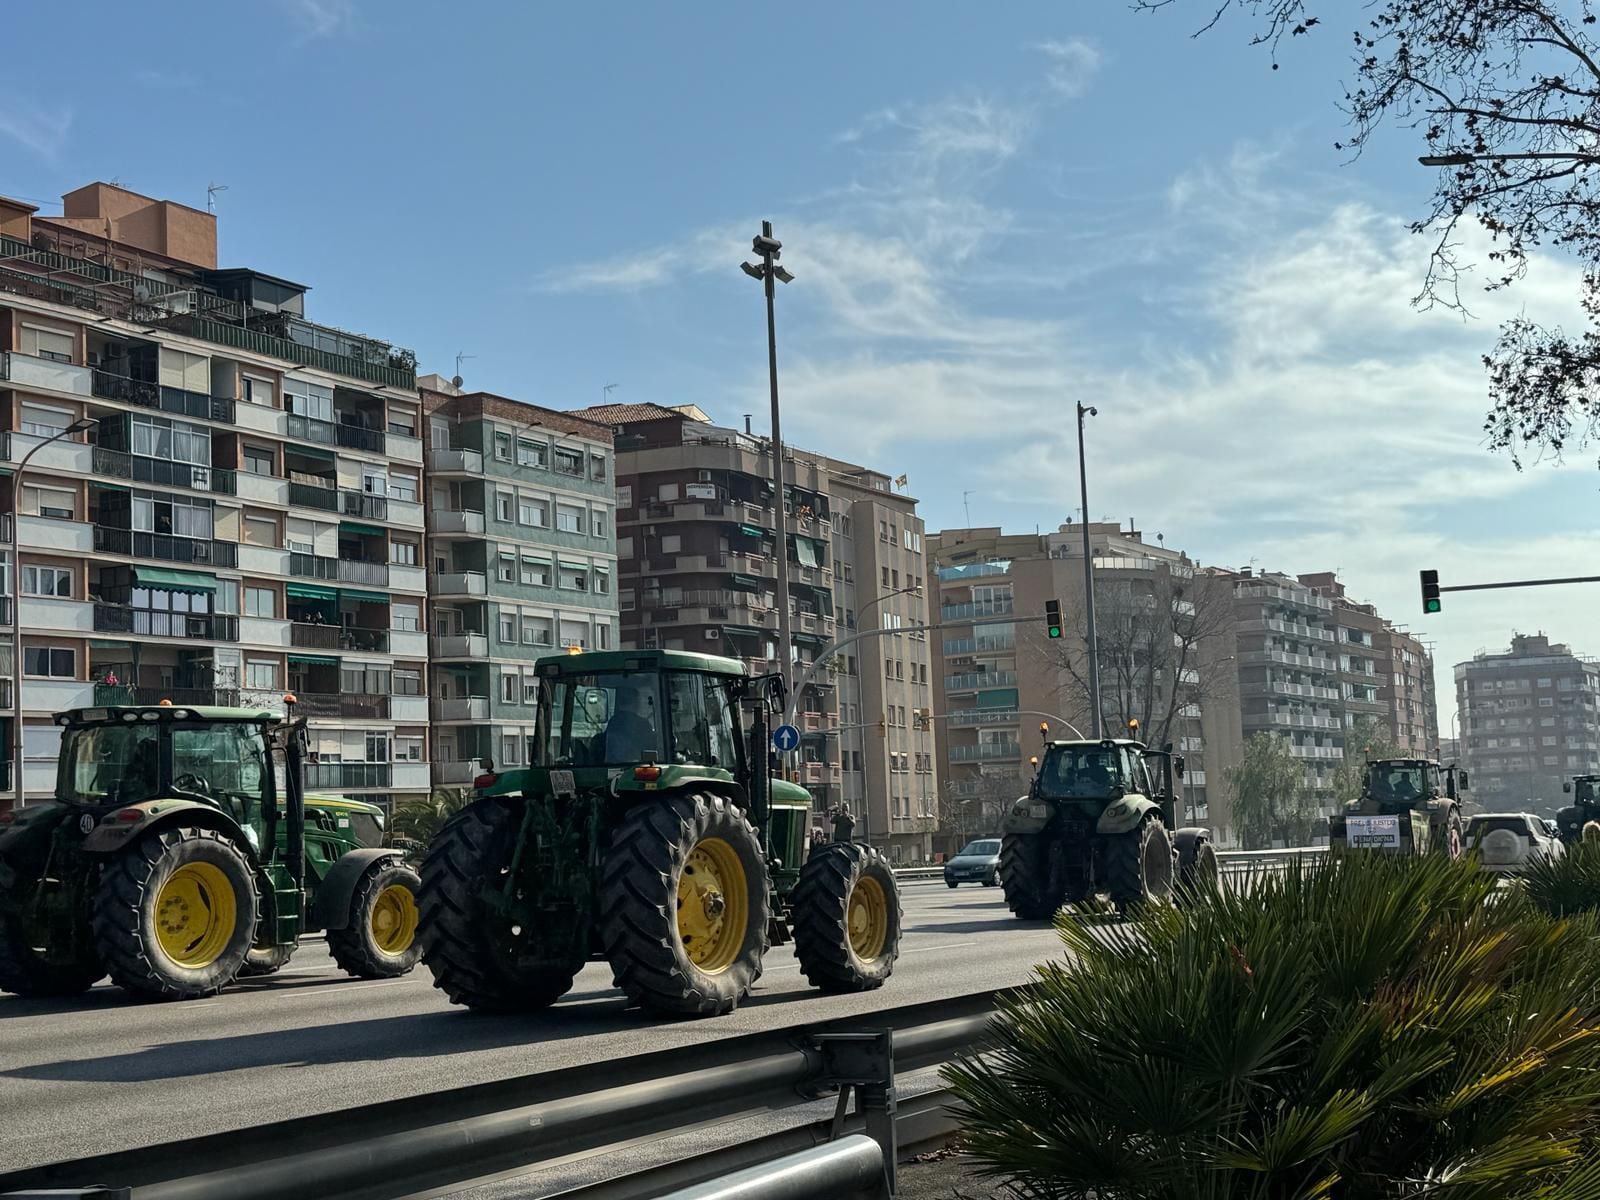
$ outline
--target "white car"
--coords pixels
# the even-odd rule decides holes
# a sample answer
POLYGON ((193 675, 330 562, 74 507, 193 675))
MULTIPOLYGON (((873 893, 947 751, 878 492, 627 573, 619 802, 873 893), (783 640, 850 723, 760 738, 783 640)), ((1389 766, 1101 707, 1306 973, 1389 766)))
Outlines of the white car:
POLYGON ((1466 849, 1477 852, 1483 870, 1499 874, 1515 874, 1537 857, 1558 858, 1565 852, 1553 822, 1532 813, 1479 813, 1470 818, 1465 833, 1466 849))

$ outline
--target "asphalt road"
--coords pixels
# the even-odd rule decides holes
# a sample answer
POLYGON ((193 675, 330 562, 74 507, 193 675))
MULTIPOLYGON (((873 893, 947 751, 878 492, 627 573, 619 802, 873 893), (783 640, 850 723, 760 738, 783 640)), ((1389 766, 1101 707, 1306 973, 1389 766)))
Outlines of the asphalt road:
POLYGON ((35 1001, 0 995, 0 1172, 101 1153, 410 1095, 1021 983, 1037 962, 1060 951, 1060 941, 1046 924, 1018 922, 1007 913, 1000 890, 968 886, 951 891, 936 881, 905 884, 905 931, 895 976, 882 990, 858 996, 824 996, 807 986, 787 946, 773 951, 753 996, 732 1015, 700 1021, 665 1020, 626 1008, 603 963, 587 966, 569 995, 543 1014, 493 1018, 450 1006, 434 988, 425 968, 404 979, 376 982, 349 980, 335 968, 320 942, 307 943, 286 969, 270 979, 241 982, 217 998, 178 1004, 141 1003, 104 984, 72 1001, 35 1001))

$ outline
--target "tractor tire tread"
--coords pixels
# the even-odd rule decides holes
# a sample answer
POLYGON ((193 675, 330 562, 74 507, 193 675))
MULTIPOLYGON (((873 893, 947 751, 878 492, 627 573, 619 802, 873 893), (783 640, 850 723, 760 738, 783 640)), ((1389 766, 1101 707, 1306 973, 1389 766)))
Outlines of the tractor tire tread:
POLYGON ((891 869, 880 851, 861 844, 830 844, 806 860, 791 898, 795 954, 804 975, 813 986, 830 993, 858 993, 879 988, 892 973, 898 954, 904 911, 891 869), (869 871, 877 876, 894 908, 883 951, 873 964, 862 963, 850 946, 848 923, 849 900, 855 885, 869 871))
POLYGON ((1065 895, 1052 895, 1047 858, 1049 838, 1042 834, 1006 834, 1003 839, 1000 867, 1000 876, 1008 908, 1019 919, 1032 921, 1053 919, 1061 905, 1065 895))
POLYGON ((376 945, 370 935, 370 923, 365 917, 368 906, 383 889, 396 883, 405 883, 410 889, 414 898, 421 892, 421 881, 416 871, 396 858, 377 861, 364 873, 351 898, 351 918, 342 929, 329 929, 326 935, 329 951, 337 966, 352 977, 373 980, 395 978, 409 974, 415 967, 422 951, 415 937, 407 950, 399 955, 389 955, 376 945), (353 917, 361 914, 359 924, 353 917))

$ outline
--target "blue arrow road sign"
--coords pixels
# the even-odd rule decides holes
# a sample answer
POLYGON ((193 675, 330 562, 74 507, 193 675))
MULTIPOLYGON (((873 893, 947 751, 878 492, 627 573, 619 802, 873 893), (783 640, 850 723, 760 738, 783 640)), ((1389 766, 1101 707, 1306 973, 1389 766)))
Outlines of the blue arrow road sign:
POLYGON ((777 727, 772 731, 771 738, 774 747, 781 752, 788 752, 797 748, 800 740, 800 733, 796 726, 789 724, 784 724, 777 727))

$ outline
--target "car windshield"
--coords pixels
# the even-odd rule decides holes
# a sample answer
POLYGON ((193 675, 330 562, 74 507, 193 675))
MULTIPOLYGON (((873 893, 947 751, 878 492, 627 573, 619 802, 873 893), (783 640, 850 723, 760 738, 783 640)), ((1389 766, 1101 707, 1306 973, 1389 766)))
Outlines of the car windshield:
POLYGON ((1108 795, 1113 786, 1127 786, 1121 754, 1117 747, 1093 746, 1055 746, 1050 749, 1039 771, 1039 792, 1042 796, 1061 798, 1102 798, 1108 795))
POLYGON ((660 709, 660 676, 654 673, 631 672, 572 675, 543 679, 540 722, 543 726, 541 766, 623 766, 664 761, 664 732, 660 709))
POLYGON ((992 839, 982 839, 969 842, 960 852, 960 856, 976 856, 981 857, 997 855, 1000 849, 1000 841, 992 839))
POLYGON ((1420 765, 1384 764, 1373 764, 1368 771, 1368 792, 1374 799, 1404 802, 1422 798, 1425 794, 1424 768, 1420 765))

